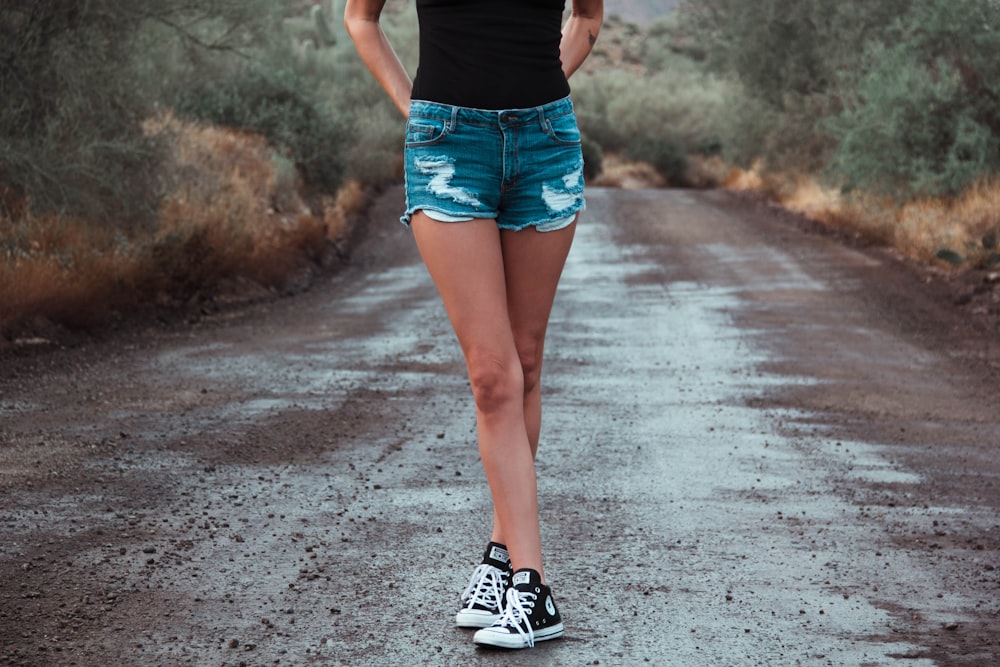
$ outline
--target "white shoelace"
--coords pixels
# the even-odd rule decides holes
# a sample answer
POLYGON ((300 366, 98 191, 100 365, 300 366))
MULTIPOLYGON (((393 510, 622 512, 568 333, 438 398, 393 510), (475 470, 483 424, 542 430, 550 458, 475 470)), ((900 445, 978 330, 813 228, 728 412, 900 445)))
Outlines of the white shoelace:
POLYGON ((474 571, 467 587, 462 594, 461 599, 465 607, 469 607, 475 604, 479 604, 486 607, 499 610, 502 605, 504 592, 506 585, 504 573, 496 567, 484 563, 479 565, 474 571))
POLYGON ((495 622, 494 627, 506 627, 515 629, 520 636, 526 643, 529 648, 534 646, 534 633, 530 623, 528 609, 533 609, 537 597, 534 593, 519 591, 512 587, 507 592, 505 608, 499 619, 495 622))

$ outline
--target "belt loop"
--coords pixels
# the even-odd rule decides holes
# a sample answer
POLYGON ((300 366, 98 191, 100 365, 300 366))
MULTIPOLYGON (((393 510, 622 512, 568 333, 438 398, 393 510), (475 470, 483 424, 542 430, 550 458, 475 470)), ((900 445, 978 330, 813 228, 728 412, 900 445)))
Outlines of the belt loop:
POLYGON ((537 112, 540 128, 543 133, 546 129, 546 123, 545 106, 537 106, 537 112))
POLYGON ((451 105, 451 115, 450 122, 449 131, 454 131, 457 126, 458 122, 458 118, 459 108, 457 105, 451 105))

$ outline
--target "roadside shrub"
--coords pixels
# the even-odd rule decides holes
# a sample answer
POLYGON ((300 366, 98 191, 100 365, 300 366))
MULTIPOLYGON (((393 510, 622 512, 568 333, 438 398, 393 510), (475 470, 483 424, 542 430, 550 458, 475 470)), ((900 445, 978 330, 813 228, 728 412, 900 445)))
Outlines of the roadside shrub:
MULTIPOLYGON (((612 21, 609 48, 622 43, 632 44, 639 55, 639 64, 587 69, 575 76, 572 85, 582 132, 599 146, 604 155, 613 155, 626 163, 636 161, 649 163, 671 185, 684 186, 690 183, 687 172, 691 156, 705 157, 722 154, 726 138, 722 125, 726 119, 726 106, 734 84, 707 71, 699 60, 705 58, 705 54, 675 14, 669 14, 640 29, 634 26, 624 37, 617 34, 622 29, 612 21)), ((699 176, 695 181, 703 183, 705 179, 699 176)))
POLYGON ((82 5, 68 0, 37 3, 26 0, 5 0, 0 6, 0 140, 0 182, 7 194, 0 201, 9 216, 24 212, 23 207, 10 205, 17 200, 41 213, 50 212, 112 220, 125 224, 150 217, 155 209, 157 190, 153 175, 158 147, 137 127, 144 110, 142 101, 131 94, 129 60, 133 32, 138 22, 134 12, 120 11, 120 0, 100 0, 82 5))
POLYGON ((606 71, 583 75, 574 87, 582 131, 600 146, 603 151, 621 153, 628 159, 650 162, 671 184, 680 185, 685 183, 686 156, 696 154, 707 155, 718 153, 722 147, 718 126, 723 110, 725 82, 702 74, 693 66, 651 74, 606 71))
POLYGON ((687 166, 687 156, 676 142, 666 135, 653 135, 645 138, 638 138, 630 144, 625 153, 626 158, 636 161, 648 163, 672 185, 682 185, 686 183, 685 174, 687 166))
POLYGON ((848 107, 828 125, 840 141, 832 169, 848 188, 861 188, 902 199, 918 196, 954 196, 986 174, 1000 172, 1000 63, 995 56, 1000 49, 1000 6, 990 0, 917 0, 911 13, 891 31, 891 47, 877 42, 868 50, 870 65, 848 107))
POLYGON ((285 151, 300 169, 308 185, 319 192, 335 192, 343 180, 345 168, 342 152, 347 131, 340 119, 321 111, 321 105, 309 88, 309 81, 288 64, 276 67, 266 61, 252 61, 224 81, 207 81, 195 89, 183 92, 176 103, 176 111, 180 116, 209 121, 217 125, 258 133, 270 140, 280 150, 285 151))
POLYGON ((616 118, 612 117, 609 108, 613 101, 626 94, 629 89, 637 84, 638 80, 635 74, 601 70, 593 72, 579 72, 572 80, 573 96, 581 131, 592 140, 608 152, 618 152, 624 149, 627 139, 616 118))
POLYGON ((155 171, 164 151, 153 136, 141 132, 140 122, 149 116, 159 98, 154 94, 174 69, 166 53, 175 58, 182 52, 198 52, 204 61, 247 48, 261 40, 270 15, 266 0, 98 0, 53 0, 41 3, 30 0, 5 0, 0 5, 0 167, 0 206, 15 218, 29 209, 39 214, 56 213, 123 227, 152 220, 161 191, 155 171), (171 49, 150 51, 150 44, 166 43, 171 49))
POLYGON ((746 169, 763 160, 768 169, 779 172, 820 174, 828 167, 830 156, 837 144, 831 133, 817 130, 827 112, 827 101, 821 94, 801 99, 794 108, 780 109, 773 107, 738 83, 734 83, 723 92, 724 98, 717 121, 720 153, 730 162, 746 169))
MULTIPOLYGON (((362 63, 354 47, 345 35, 335 48, 317 51, 313 60, 315 89, 324 103, 325 112, 335 116, 351 131, 351 139, 344 149, 343 157, 349 176, 369 187, 379 188, 402 179, 402 160, 405 120, 362 63)), ((418 38, 415 6, 411 3, 388 2, 383 15, 383 26, 399 57, 411 76, 415 74, 418 57, 418 38)))
MULTIPOLYGON (((251 281, 281 290, 302 288, 316 269, 330 265, 341 255, 351 220, 376 187, 398 177, 404 123, 363 67, 340 27, 320 24, 312 3, 275 3, 264 0, 94 0, 88 2, 11 0, 0 4, 0 257, 0 335, 37 316, 74 326, 96 324, 115 310, 149 303, 172 307, 216 293, 231 281, 251 281), (286 20, 291 12, 310 16, 308 25, 286 20), (170 114, 175 107, 185 114, 185 121, 170 114)), ((390 9, 387 21, 405 10, 390 9)))
POLYGON ((860 188, 901 200, 927 196, 954 196, 982 177, 1000 170, 1000 31, 1000 6, 993 0, 891 0, 875 3, 831 3, 820 0, 764 0, 750 5, 739 0, 691 0, 684 3, 677 30, 705 44, 707 65, 715 71, 737 77, 741 88, 732 90, 722 143, 726 154, 745 166, 763 158, 768 169, 830 176, 848 189, 860 188))
POLYGON ((581 133, 581 144, 584 162, 584 177, 586 181, 593 181, 600 175, 603 169, 603 152, 600 145, 591 139, 586 135, 581 133))
POLYGON ((405 120, 391 104, 383 104, 378 106, 368 108, 368 114, 360 114, 355 118, 352 128, 352 140, 344 155, 347 170, 351 177, 371 187, 382 188, 392 183, 401 181, 403 173, 402 150, 405 131, 405 120))
POLYGON ((151 122, 162 133, 171 136, 171 151, 163 173, 168 190, 159 210, 160 227, 154 237, 138 241, 145 260, 146 291, 164 293, 182 299, 210 287, 223 278, 244 276, 266 285, 280 285, 288 273, 309 257, 324 251, 327 232, 332 237, 338 230, 329 229, 322 211, 313 212, 299 196, 288 175, 286 161, 275 154, 272 146, 264 137, 209 125, 181 122, 167 114, 151 122))
POLYGON ((675 70, 679 67, 690 69, 696 65, 699 69, 708 55, 702 42, 686 29, 680 12, 675 11, 656 19, 646 27, 641 46, 641 61, 645 70, 652 73, 670 70, 675 70))
POLYGON ((165 114, 145 123, 147 131, 169 139, 159 174, 164 186, 155 230, 134 230, 131 234, 89 221, 65 216, 27 214, 16 220, 0 219, 0 334, 36 317, 76 327, 97 326, 114 310, 147 304, 174 307, 215 294, 226 281, 253 281, 258 288, 288 289, 289 278, 332 260, 349 227, 346 217, 356 211, 362 197, 355 185, 343 188, 344 197, 322 196, 314 213, 299 196, 285 172, 287 166, 263 137, 208 125, 185 123, 165 114))
POLYGON ((704 50, 705 67, 722 76, 735 78, 739 85, 725 91, 727 114, 722 126, 724 151, 745 166, 761 158, 778 170, 818 173, 827 167, 837 144, 823 120, 838 115, 863 71, 865 46, 881 36, 898 17, 907 13, 913 0, 889 0, 866 3, 838 3, 821 0, 762 0, 753 4, 738 0, 685 0, 679 11, 679 32, 686 41, 704 50))

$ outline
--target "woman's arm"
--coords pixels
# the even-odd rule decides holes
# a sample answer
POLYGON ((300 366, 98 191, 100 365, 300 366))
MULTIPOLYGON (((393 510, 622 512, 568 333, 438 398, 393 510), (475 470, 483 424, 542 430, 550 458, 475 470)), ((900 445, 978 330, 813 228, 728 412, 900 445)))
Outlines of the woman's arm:
POLYGON ((603 0, 573 0, 571 14, 563 29, 563 33, 560 47, 563 70, 567 79, 577 70, 589 54, 596 40, 603 21, 603 0))
POLYGON ((386 0, 347 0, 344 18, 346 28, 362 60, 404 116, 408 115, 412 89, 412 82, 387 39, 379 23, 379 19, 386 0))

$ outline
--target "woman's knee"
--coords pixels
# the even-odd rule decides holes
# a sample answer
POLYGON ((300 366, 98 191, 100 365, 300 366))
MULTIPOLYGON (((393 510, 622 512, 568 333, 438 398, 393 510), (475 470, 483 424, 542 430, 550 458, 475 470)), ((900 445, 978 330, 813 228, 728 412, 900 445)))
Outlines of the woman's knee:
POLYGON ((524 391, 524 377, 520 366, 516 361, 512 363, 495 354, 470 352, 467 361, 470 382, 477 407, 481 411, 489 413, 511 404, 520 404, 524 391))
POLYGON ((523 387, 524 393, 528 393, 536 388, 540 381, 542 362, 542 343, 536 339, 532 338, 527 340, 518 341, 517 347, 523 380, 523 387))

